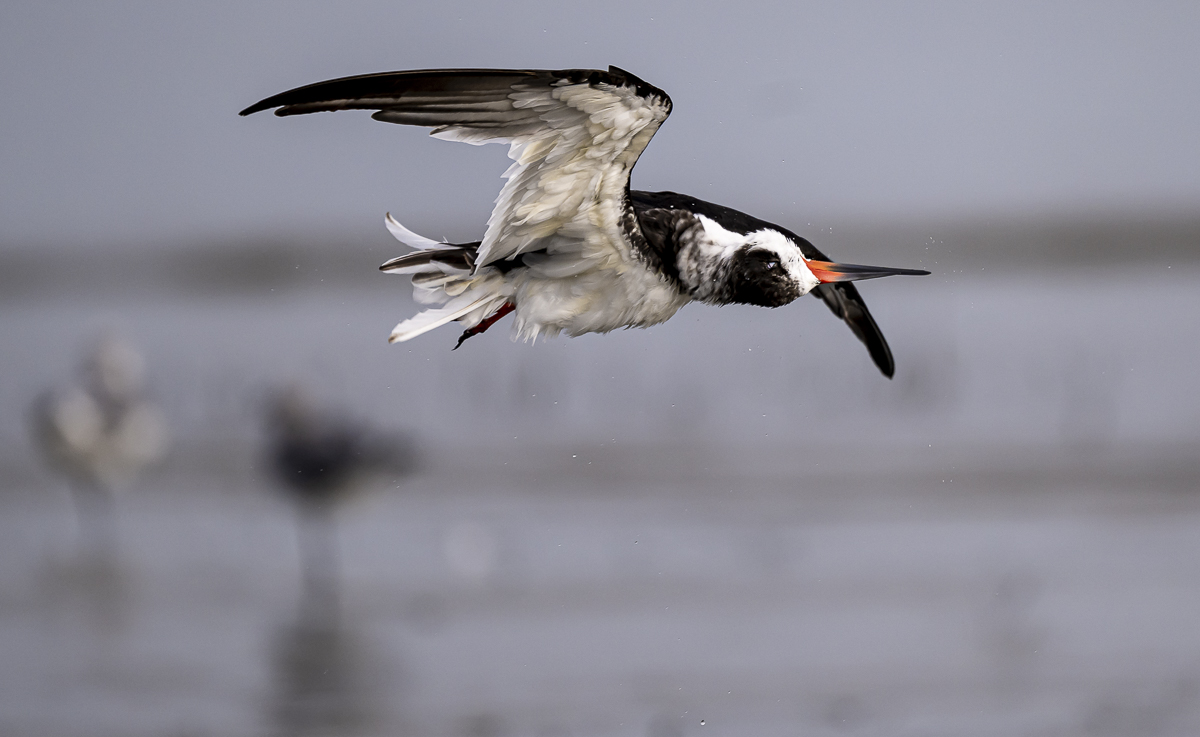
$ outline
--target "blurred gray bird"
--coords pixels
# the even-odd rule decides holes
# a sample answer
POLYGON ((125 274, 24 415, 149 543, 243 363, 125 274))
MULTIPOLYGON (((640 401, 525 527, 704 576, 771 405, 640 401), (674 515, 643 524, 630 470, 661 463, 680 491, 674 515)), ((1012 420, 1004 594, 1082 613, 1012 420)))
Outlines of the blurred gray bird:
POLYGON ((349 494, 367 473, 388 472, 399 475, 410 473, 415 465, 415 454, 412 443, 405 436, 382 433, 338 413, 318 407, 309 394, 297 385, 291 385, 274 393, 268 401, 265 416, 270 467, 276 479, 297 504, 299 542, 306 585, 310 595, 315 591, 327 591, 331 597, 337 568, 332 511, 337 502, 349 494))
POLYGON ((874 362, 888 378, 895 372, 890 348, 851 281, 894 275, 925 275, 927 271, 833 263, 810 242, 788 230, 737 211, 677 193, 630 191, 630 173, 645 147, 673 109, 666 92, 617 67, 601 70, 421 70, 361 75, 312 84, 269 97, 241 111, 242 116, 273 108, 279 116, 352 109, 375 110, 373 118, 384 122, 432 127, 435 137, 474 144, 507 142, 512 163, 481 241, 463 244, 442 243, 417 235, 387 215, 386 224, 396 238, 417 251, 384 263, 383 272, 411 275, 416 301, 434 306, 395 326, 390 341, 406 341, 453 320, 467 326, 455 347, 513 312, 515 336, 528 340, 565 333, 571 336, 663 323, 690 301, 781 307, 810 292, 819 297, 865 343, 874 362))
POLYGON ((406 437, 382 433, 343 415, 318 406, 307 392, 296 384, 273 393, 266 408, 266 425, 269 438, 271 464, 276 477, 299 503, 307 505, 330 505, 350 489, 363 474, 376 471, 410 472, 415 460, 411 444, 406 437))

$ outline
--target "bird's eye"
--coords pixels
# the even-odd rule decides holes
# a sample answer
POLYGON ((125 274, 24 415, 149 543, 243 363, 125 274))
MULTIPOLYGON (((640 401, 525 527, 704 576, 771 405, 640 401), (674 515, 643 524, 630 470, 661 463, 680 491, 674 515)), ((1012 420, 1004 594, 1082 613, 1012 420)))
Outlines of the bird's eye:
POLYGON ((778 261, 773 260, 767 261, 765 265, 767 269, 775 271, 780 269, 780 264, 778 261))
POLYGON ((747 255, 751 258, 763 263, 765 265, 778 262, 778 256, 774 251, 763 248, 755 248, 748 251, 747 255))

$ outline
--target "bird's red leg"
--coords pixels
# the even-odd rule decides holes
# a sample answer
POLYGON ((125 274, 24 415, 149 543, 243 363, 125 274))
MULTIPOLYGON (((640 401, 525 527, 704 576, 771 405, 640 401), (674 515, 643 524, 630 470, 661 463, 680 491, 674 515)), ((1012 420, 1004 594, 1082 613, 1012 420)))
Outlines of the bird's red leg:
POLYGON ((473 336, 484 332, 499 320, 511 312, 515 309, 515 303, 508 302, 503 305, 494 313, 475 326, 464 331, 462 335, 460 336, 456 345, 452 350, 457 350, 465 340, 473 336))

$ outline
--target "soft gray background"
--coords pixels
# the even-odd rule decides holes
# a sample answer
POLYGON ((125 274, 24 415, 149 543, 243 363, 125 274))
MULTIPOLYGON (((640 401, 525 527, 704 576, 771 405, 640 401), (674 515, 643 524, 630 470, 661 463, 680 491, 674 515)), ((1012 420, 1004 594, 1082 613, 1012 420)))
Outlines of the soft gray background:
POLYGON ((429 4, 343 3, 5 3, 0 13, 0 518, 0 733, 23 735, 968 735, 1192 735, 1200 733, 1200 398, 1194 372, 1200 357, 1200 6, 1190 3, 429 4), (447 66, 588 67, 622 66, 669 91, 676 110, 635 171, 635 187, 684 191, 787 224, 843 260, 931 268, 933 277, 874 281, 861 288, 897 354, 896 379, 881 378, 854 337, 812 298, 778 310, 692 306, 657 328, 523 346, 506 340, 504 323, 452 353, 453 327, 398 347, 384 344, 391 326, 414 310, 406 285, 375 270, 400 250, 381 227, 386 210, 430 237, 478 238, 506 165, 503 148, 454 145, 356 114, 238 118, 235 112, 267 95, 324 78, 382 70, 447 66), (139 344, 174 441, 169 457, 116 500, 117 551, 111 560, 89 560, 63 482, 43 466, 27 435, 26 411, 37 392, 72 381, 79 360, 105 330, 139 344), (260 412, 269 387, 300 381, 325 403, 380 428, 409 432, 422 450, 419 471, 378 476, 339 510, 343 583, 337 618, 315 618, 300 585, 291 507, 264 474, 260 412))
POLYGON ((1200 201, 1200 98, 1195 94, 1200 8, 1191 2, 817 3, 671 3, 651 1, 583 5, 555 2, 477 3, 6 3, 0 11, 0 95, 6 101, 0 167, 0 243, 134 240, 141 243, 369 221, 392 208, 416 225, 473 234, 485 220, 505 152, 423 140, 422 132, 374 124, 363 114, 286 120, 238 119, 233 113, 264 96, 312 81, 372 71, 459 66, 559 68, 621 65, 670 92, 676 111, 640 164, 634 184, 645 189, 676 188, 798 224, 833 217, 989 216, 1124 209, 1192 211, 1200 201))

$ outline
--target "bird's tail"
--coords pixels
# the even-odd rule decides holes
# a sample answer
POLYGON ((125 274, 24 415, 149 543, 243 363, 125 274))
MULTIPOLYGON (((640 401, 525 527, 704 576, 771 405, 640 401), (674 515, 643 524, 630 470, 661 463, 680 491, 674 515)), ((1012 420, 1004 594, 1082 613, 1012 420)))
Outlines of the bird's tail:
POLYGON ((411 275, 414 291, 414 300, 421 304, 437 305, 399 323, 392 332, 388 342, 403 342, 450 322, 457 321, 469 328, 477 325, 508 302, 511 295, 501 274, 494 269, 475 270, 475 260, 480 243, 454 244, 435 241, 416 234, 400 224, 389 213, 384 220, 390 233, 400 241, 417 250, 390 260, 380 267, 382 272, 411 275))

